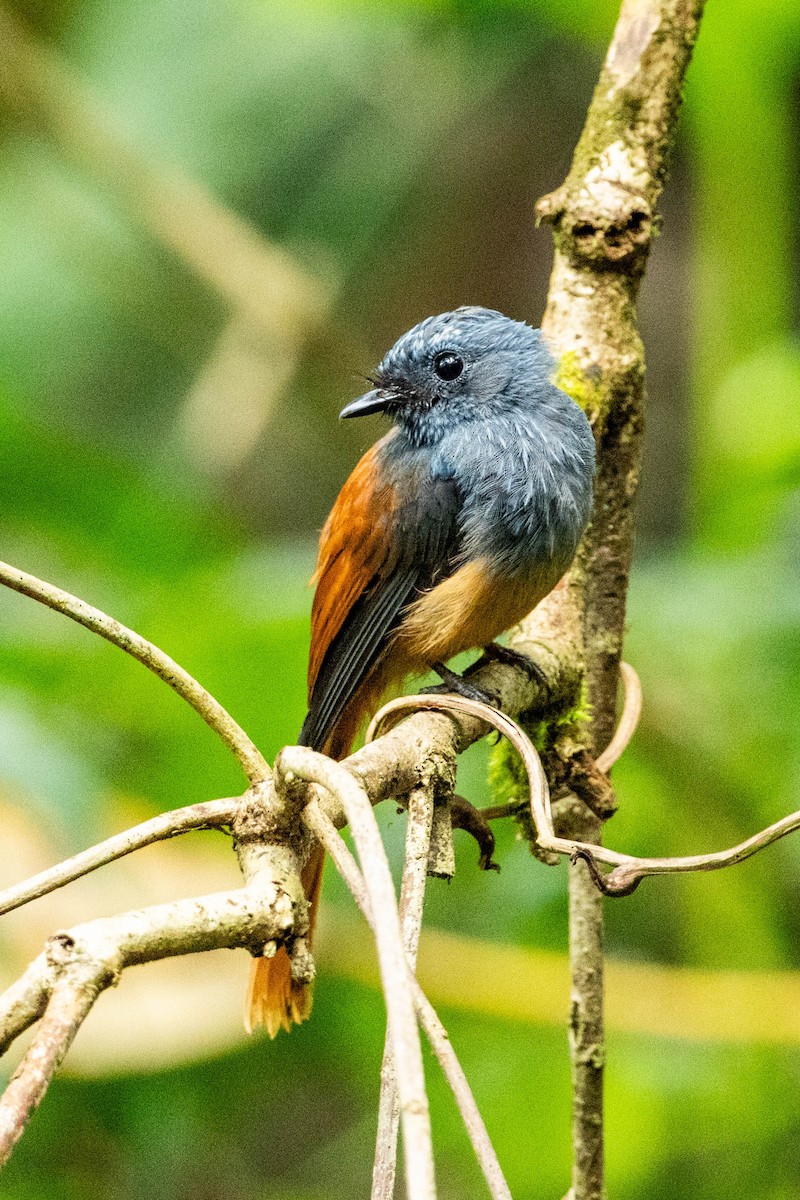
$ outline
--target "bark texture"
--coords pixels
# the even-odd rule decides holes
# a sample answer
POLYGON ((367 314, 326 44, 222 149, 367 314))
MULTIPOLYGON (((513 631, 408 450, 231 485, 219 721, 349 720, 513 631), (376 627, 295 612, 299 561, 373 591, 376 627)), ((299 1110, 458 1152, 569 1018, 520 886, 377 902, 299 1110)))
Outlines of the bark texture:
MULTIPOLYGON (((593 520, 565 586, 523 626, 523 636, 533 640, 557 629, 573 646, 576 659, 585 665, 585 699, 590 715, 583 734, 587 746, 597 755, 612 737, 633 538, 634 504, 639 479, 645 393, 644 355, 636 320, 636 299, 657 225, 656 206, 666 178, 668 155, 675 133, 684 79, 698 31, 703 6, 701 0, 624 0, 616 28, 565 184, 539 201, 536 215, 554 228, 555 256, 543 329, 560 363, 560 383, 583 405, 593 425, 598 454, 593 520)), ((603 1157, 603 900, 591 881, 585 863, 570 865, 570 928, 572 975, 570 1030, 573 1084, 573 1200, 599 1200, 604 1194, 603 1157)), ((600 841, 601 823, 578 805, 570 805, 559 833, 585 841, 600 841)))

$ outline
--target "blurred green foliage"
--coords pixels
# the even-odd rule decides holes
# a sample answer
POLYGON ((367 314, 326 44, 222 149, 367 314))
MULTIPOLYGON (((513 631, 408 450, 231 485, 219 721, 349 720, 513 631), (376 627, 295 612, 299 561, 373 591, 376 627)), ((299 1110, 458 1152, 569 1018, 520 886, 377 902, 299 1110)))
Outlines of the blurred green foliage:
MULTIPOLYGON (((43 80, 49 49, 68 81, 34 104, 27 81, 5 71, 0 118, 0 493, 2 557, 76 592, 158 642, 212 690, 271 757, 301 724, 315 531, 355 457, 379 428, 337 426, 334 415, 398 333, 429 312, 477 301, 535 321, 543 304, 550 258, 548 234, 532 232, 532 202, 564 175, 616 14, 613 2, 546 0, 502 4, 237 0, 16 3, 36 48, 28 70, 43 80), (165 182, 180 174, 282 248, 333 298, 326 321, 298 329, 290 352, 221 295, 200 223, 182 231, 200 247, 192 261, 168 244, 141 199, 144 168, 165 182), (72 88, 108 135, 131 150, 140 168, 114 169, 91 124, 69 126, 72 88), (276 353, 295 364, 283 387, 273 387, 276 353)), ((658 854, 727 846, 800 804, 800 592, 798 588, 800 348, 797 341, 797 172, 800 12, 791 0, 743 0, 710 6, 692 70, 664 223, 641 301, 651 372, 651 415, 627 656, 641 672, 647 699, 642 729, 617 774, 622 806, 608 833, 613 845, 658 854)), ((142 1074, 64 1074, 53 1087, 0 1184, 8 1200, 132 1197, 334 1200, 367 1192, 382 1030, 378 995, 328 973, 319 981, 314 1019, 290 1038, 248 1043, 142 1074)), ((15 595, 0 596, 0 788, 67 854, 107 832, 124 806, 152 811, 240 789, 239 770, 199 720, 165 688, 108 645, 15 595)), ((609 1188, 614 1197, 796 1197, 798 1049, 663 1041, 611 1033, 609 1069, 609 1188)), ((721 968, 799 968, 798 845, 791 840, 741 868, 711 876, 652 882, 609 908, 609 953, 632 958, 721 968)), ((568 1179, 568 1064, 563 1030, 444 1013, 518 1200, 561 1195, 568 1179)), ((490 940, 565 949, 564 872, 540 867, 505 829, 498 838, 502 875, 479 876, 465 844, 453 886, 430 887, 429 921, 490 940)), ((443 1200, 481 1194, 469 1148, 434 1068, 431 1087, 443 1200)), ((481 799, 486 751, 467 755, 461 790, 481 799)), ((112 868, 104 877, 103 911, 132 902, 112 868)), ((325 893, 333 905, 348 903, 331 871, 325 893)), ((403 823, 387 814, 389 844, 399 850, 403 823)))

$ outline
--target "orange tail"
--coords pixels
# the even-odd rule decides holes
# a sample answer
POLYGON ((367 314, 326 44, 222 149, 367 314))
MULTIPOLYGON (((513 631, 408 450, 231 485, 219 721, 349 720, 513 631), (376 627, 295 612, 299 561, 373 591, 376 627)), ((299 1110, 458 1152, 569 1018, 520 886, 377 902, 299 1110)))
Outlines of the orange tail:
MULTIPOLYGON (((310 1016, 313 1000, 312 985, 293 982, 291 975, 291 965, 288 953, 282 946, 272 958, 252 959, 244 1012, 245 1028, 249 1034, 260 1024, 264 1025, 270 1037, 274 1038, 281 1029, 290 1032, 293 1025, 302 1023, 310 1016)), ((338 760, 347 757, 364 716, 384 687, 383 677, 376 677, 361 688, 335 726, 322 750, 326 754, 338 760)), ((310 907, 307 940, 310 946, 315 929, 325 856, 324 848, 318 842, 313 848, 301 874, 301 882, 310 907)))
MULTIPOLYGON (((272 958, 254 958, 251 963, 249 982, 245 1001, 244 1022, 247 1032, 251 1033, 256 1026, 263 1024, 271 1038, 275 1038, 280 1029, 291 1030, 292 1025, 301 1023, 310 1017, 313 998, 311 985, 292 981, 289 954, 281 946, 272 958)), ((302 884, 310 906, 308 940, 312 938, 315 925, 324 864, 324 849, 318 844, 313 848, 301 875, 302 884)))

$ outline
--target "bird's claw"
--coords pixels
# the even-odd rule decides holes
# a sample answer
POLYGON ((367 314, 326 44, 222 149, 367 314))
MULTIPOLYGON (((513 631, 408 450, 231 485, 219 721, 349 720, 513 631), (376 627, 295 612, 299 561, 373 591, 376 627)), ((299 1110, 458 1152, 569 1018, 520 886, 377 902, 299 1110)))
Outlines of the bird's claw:
POLYGON ((480 811, 460 795, 452 795, 450 802, 451 821, 454 829, 458 828, 466 831, 476 840, 480 851, 479 868, 483 870, 500 871, 500 865, 494 861, 495 839, 488 822, 480 811))
MULTIPOLYGON (((549 688, 547 676, 541 667, 528 655, 496 642, 492 642, 483 648, 483 659, 486 659, 521 669, 526 673, 531 681, 537 683, 544 688, 549 688)), ((478 660, 465 674, 478 668, 483 660, 478 660)))
POLYGON ((445 695, 451 694, 496 708, 500 708, 500 699, 496 694, 487 692, 472 685, 459 674, 450 670, 444 663, 432 663, 432 669, 442 680, 442 684, 421 688, 421 694, 445 695))

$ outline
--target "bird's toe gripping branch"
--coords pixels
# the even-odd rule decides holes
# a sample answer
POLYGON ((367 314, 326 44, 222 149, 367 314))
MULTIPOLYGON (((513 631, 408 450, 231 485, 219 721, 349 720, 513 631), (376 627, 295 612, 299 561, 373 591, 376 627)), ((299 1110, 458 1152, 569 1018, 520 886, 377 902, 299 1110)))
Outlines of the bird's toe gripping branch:
POLYGON ((538 663, 529 655, 497 642, 491 642, 483 648, 482 657, 464 671, 465 678, 476 671, 488 661, 498 663, 516 668, 524 672, 530 681, 537 684, 549 694, 551 686, 548 675, 538 663))
POLYGON ((441 662, 431 663, 431 668, 442 680, 441 684, 421 689, 420 695, 453 695, 492 707, 500 707, 500 697, 487 692, 469 683, 466 678, 467 672, 461 675, 453 671, 441 662))

